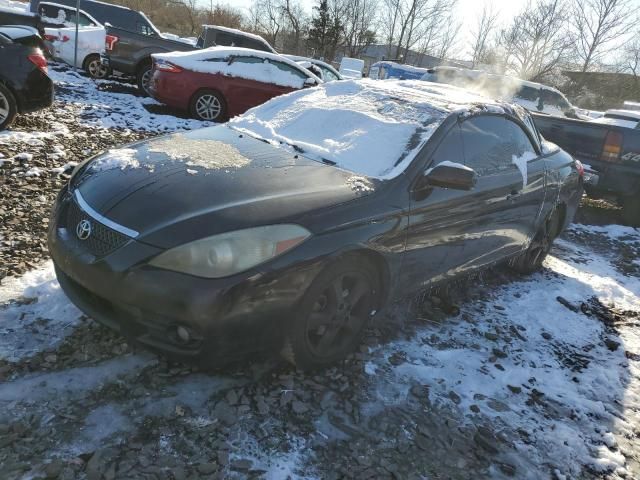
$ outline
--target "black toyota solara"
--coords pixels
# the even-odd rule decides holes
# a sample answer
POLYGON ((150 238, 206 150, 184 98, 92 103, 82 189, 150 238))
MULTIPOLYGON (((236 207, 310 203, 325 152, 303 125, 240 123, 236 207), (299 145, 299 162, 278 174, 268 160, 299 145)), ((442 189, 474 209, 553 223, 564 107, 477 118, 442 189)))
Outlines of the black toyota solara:
POLYGON ((582 190, 582 167, 567 154, 541 138, 525 109, 493 101, 449 86, 417 81, 363 81, 332 82, 273 99, 224 125, 165 136, 107 151, 80 164, 57 199, 50 224, 49 247, 61 286, 72 301, 92 318, 151 348, 179 359, 192 359, 211 365, 271 347, 302 368, 322 367, 341 358, 355 348, 367 323, 388 301, 504 261, 523 273, 539 269, 555 238, 574 216, 582 190))

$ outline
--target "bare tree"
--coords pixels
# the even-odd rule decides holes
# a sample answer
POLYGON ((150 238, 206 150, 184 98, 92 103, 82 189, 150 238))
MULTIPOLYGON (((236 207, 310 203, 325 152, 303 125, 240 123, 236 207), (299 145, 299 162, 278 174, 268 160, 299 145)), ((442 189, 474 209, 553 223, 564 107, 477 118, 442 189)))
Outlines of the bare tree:
POLYGON ((521 13, 516 16, 508 27, 501 32, 500 43, 503 50, 507 69, 519 76, 526 79, 539 80, 560 65, 566 58, 571 42, 566 34, 568 10, 563 0, 537 0, 533 3, 529 3, 521 13))
POLYGON ((256 0, 253 4, 249 12, 250 22, 252 30, 262 35, 275 47, 280 39, 280 33, 285 23, 285 13, 279 0, 256 0))
POLYGON ((351 57, 356 57, 362 54, 366 47, 374 42, 376 37, 374 26, 376 19, 376 13, 378 5, 377 0, 344 0, 344 17, 343 28, 344 32, 345 54, 351 57))
POLYGON ((577 57, 581 63, 581 71, 586 72, 608 52, 612 43, 627 33, 629 22, 635 9, 631 4, 631 0, 575 0, 570 17, 573 25, 577 57))
POLYGON ((489 41, 497 26, 498 18, 498 12, 494 10, 491 6, 485 5, 481 15, 477 23, 475 31, 473 33, 473 41, 471 46, 472 52, 472 68, 474 68, 485 59, 489 50, 489 41))

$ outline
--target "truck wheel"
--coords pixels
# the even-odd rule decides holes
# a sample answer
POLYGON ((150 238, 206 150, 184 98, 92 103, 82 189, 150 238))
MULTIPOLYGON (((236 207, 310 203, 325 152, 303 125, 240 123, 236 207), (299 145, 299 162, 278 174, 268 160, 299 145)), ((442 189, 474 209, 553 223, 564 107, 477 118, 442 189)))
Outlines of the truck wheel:
POLYGON ((552 244, 560 229, 560 216, 559 211, 556 207, 539 228, 529 246, 525 252, 510 262, 510 266, 516 271, 525 274, 530 274, 540 269, 544 260, 551 249, 552 244))
POLYGON ((91 78, 98 79, 103 79, 108 77, 111 73, 108 68, 102 65, 100 58, 100 56, 96 54, 91 55, 87 56, 83 63, 83 69, 88 73, 91 78))
POLYGON ((0 83, 0 132, 11 125, 17 113, 17 103, 13 95, 10 90, 0 83))
POLYGON ((623 199, 623 206, 622 215, 625 222, 632 226, 636 227, 640 226, 640 194, 634 196, 630 196, 623 199))
POLYGON ((292 319, 282 353, 283 357, 301 369, 313 369, 327 366, 343 358, 355 349, 359 342, 363 331, 378 306, 378 298, 380 289, 378 272, 363 258, 355 257, 334 263, 319 274, 303 296, 296 313, 292 319))
POLYGON ((136 78, 138 87, 141 93, 145 96, 150 96, 149 88, 149 84, 151 79, 152 71, 152 63, 149 61, 144 61, 138 68, 136 78))
POLYGON ((212 90, 201 90, 195 94, 191 100, 190 109, 191 114, 197 119, 206 121, 221 122, 226 119, 226 104, 222 95, 212 90))

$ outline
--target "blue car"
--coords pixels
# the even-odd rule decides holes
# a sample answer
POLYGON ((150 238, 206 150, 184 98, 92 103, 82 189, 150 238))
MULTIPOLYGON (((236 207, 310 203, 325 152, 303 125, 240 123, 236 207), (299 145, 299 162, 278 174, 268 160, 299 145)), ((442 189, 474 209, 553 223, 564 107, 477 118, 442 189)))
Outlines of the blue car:
POLYGON ((401 79, 421 79, 428 71, 428 69, 411 66, 389 61, 380 61, 371 65, 369 72, 369 77, 373 79, 386 79, 390 78, 401 79))

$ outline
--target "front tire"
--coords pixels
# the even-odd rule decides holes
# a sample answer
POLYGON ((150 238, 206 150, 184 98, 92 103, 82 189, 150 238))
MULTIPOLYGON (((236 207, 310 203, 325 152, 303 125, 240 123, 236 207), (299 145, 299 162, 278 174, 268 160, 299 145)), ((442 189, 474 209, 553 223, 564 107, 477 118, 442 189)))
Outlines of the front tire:
POLYGON ((151 96, 149 89, 149 85, 151 80, 152 70, 152 63, 149 61, 145 61, 139 66, 137 71, 136 78, 137 84, 140 91, 144 96, 151 96))
POLYGON ((518 272, 525 274, 530 274, 538 271, 541 267, 552 246, 553 242, 560 230, 560 212, 556 207, 552 212, 540 226, 529 246, 525 252, 511 262, 511 267, 518 272))
POLYGON ((379 306, 380 283, 378 272, 363 257, 352 257, 340 261, 327 268, 318 275, 302 298, 296 314, 292 319, 282 353, 286 359, 301 369, 310 370, 325 367, 343 358, 355 349, 369 320, 379 306))
POLYGON ((100 56, 96 54, 92 54, 85 59, 83 64, 83 68, 91 78, 98 79, 103 79, 107 78, 110 74, 110 70, 101 63, 100 56))
POLYGON ((193 97, 191 101, 190 108, 191 115, 196 119, 206 121, 221 122, 226 119, 226 103, 221 94, 212 90, 199 90, 193 97))
POLYGON ((0 82, 0 131, 1 131, 9 127, 13 122, 17 113, 17 102, 11 91, 0 82))

